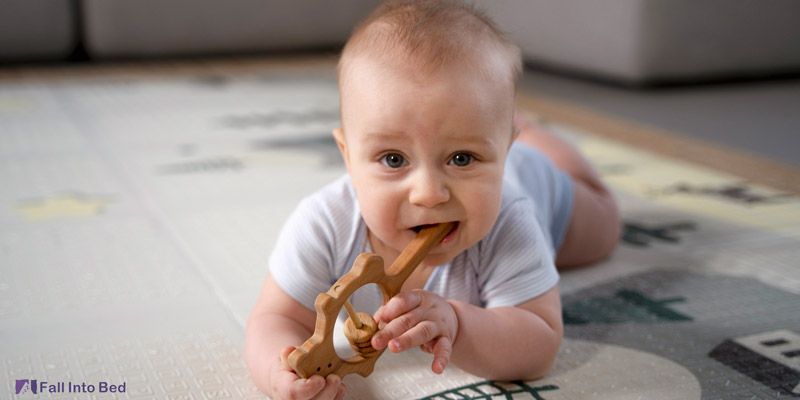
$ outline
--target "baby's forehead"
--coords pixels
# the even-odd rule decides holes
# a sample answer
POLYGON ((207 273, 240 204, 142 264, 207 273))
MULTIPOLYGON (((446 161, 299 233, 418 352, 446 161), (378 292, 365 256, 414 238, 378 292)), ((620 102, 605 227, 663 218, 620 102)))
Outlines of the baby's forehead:
POLYGON ((373 104, 381 104, 382 108, 417 109, 423 98, 428 100, 441 98, 444 103, 435 103, 437 108, 445 108, 454 107, 461 110, 471 110, 470 113, 479 113, 491 118, 497 115, 510 114, 509 107, 513 108, 513 100, 515 96, 515 87, 509 72, 502 63, 491 64, 477 57, 473 62, 455 62, 442 65, 438 69, 423 70, 412 60, 401 62, 361 55, 353 58, 346 68, 341 71, 340 80, 340 101, 342 118, 350 121, 353 117, 363 121, 369 121, 371 115, 365 115, 365 109, 371 109, 373 104))
MULTIPOLYGON (((516 88, 516 81, 512 67, 508 65, 500 54, 493 54, 491 49, 476 49, 471 53, 447 62, 438 62, 427 58, 422 55, 403 57, 394 56, 385 52, 376 53, 372 52, 366 52, 359 54, 353 54, 346 60, 340 61, 339 74, 338 78, 340 90, 344 89, 349 80, 362 81, 364 72, 379 76, 395 78, 396 82, 412 85, 428 85, 451 79, 456 76, 464 80, 485 82, 508 90, 513 94, 516 88)), ((505 95, 507 91, 503 90, 500 94, 505 95)))

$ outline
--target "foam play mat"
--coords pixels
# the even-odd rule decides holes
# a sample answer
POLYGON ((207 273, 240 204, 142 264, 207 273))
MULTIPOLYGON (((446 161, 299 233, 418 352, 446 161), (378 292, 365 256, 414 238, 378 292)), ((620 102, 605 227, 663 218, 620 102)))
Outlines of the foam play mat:
MULTIPOLYGON (((245 322, 267 272, 267 259, 281 225, 299 200, 345 172, 330 130, 338 125, 338 98, 333 65, 328 62, 238 69, 212 68, 0 80, 0 399, 263 399, 251 381, 243 355, 245 322)), ((580 148, 612 188, 620 204, 625 228, 614 256, 594 266, 562 273, 560 287, 564 309, 565 339, 552 372, 543 379, 526 382, 489 382, 450 366, 442 376, 430 372, 430 356, 418 350, 382 356, 370 377, 345 377, 350 399, 749 399, 800 398, 800 197, 748 180, 602 138, 557 120, 545 120, 545 125, 580 148)))

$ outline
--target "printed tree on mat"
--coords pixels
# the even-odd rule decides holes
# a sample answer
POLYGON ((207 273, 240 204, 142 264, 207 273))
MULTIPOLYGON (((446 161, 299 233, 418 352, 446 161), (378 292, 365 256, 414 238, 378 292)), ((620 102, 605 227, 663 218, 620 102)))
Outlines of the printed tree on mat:
POLYGON ((559 388, 554 385, 548 385, 536 387, 532 387, 521 381, 503 382, 487 381, 477 383, 463 386, 428 396, 419 400, 437 400, 462 399, 466 400, 481 399, 495 399, 502 395, 507 399, 512 400, 514 395, 527 393, 537 400, 547 400, 539 394, 545 391, 557 390, 559 388), (504 386, 512 386, 509 388, 504 386))
POLYGON ((590 323, 619 323, 631 321, 645 323, 683 321, 692 321, 692 318, 671 309, 667 305, 671 303, 686 301, 684 298, 674 298, 658 300, 654 300, 641 293, 631 290, 621 289, 612 296, 606 297, 595 297, 567 304, 563 307, 563 319, 565 325, 582 325, 590 323))
POLYGON ((695 224, 691 222, 681 222, 651 227, 648 227, 637 223, 627 222, 623 226, 622 241, 628 244, 643 247, 647 247, 651 241, 655 239, 666 242, 673 243, 678 243, 680 240, 675 231, 695 230, 695 224))
POLYGON ((663 193, 668 195, 676 193, 697 195, 721 198, 734 202, 747 205, 775 203, 779 199, 791 196, 793 194, 787 194, 767 195, 754 193, 752 188, 742 183, 728 184, 720 186, 698 186, 685 183, 679 183, 671 187, 665 189, 663 193))

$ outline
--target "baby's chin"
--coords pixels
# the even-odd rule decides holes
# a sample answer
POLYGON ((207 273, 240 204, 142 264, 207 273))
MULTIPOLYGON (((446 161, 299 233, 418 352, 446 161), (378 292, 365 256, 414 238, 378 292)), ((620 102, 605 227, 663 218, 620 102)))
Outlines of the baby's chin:
POLYGON ((469 247, 458 241, 448 243, 446 244, 440 244, 432 250, 430 254, 423 260, 422 264, 429 266, 438 266, 446 264, 450 262, 469 247))
POLYGON ((441 253, 431 253, 423 260, 422 264, 429 266, 440 266, 448 263, 452 261, 460 252, 454 252, 449 251, 441 253))

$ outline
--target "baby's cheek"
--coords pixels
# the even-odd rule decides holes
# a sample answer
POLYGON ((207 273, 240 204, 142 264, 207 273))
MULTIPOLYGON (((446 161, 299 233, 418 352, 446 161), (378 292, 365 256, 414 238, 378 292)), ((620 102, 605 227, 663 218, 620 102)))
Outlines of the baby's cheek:
POLYGON ((394 219, 397 217, 400 199, 396 196, 392 196, 389 189, 380 187, 376 185, 371 191, 368 204, 363 205, 362 208, 367 207, 369 208, 369 212, 377 219, 385 223, 394 219))
POLYGON ((497 188, 490 186, 485 189, 482 193, 474 193, 474 196, 470 197, 465 205, 467 208, 470 221, 469 228, 470 239, 473 241, 480 241, 493 227, 499 213, 502 199, 502 188, 497 188))
POLYGON ((373 197, 361 203, 360 207, 362 214, 370 229, 374 231, 382 234, 386 231, 396 214, 392 213, 390 208, 385 206, 387 200, 374 196, 373 197))

